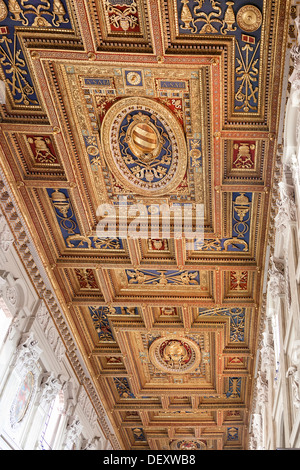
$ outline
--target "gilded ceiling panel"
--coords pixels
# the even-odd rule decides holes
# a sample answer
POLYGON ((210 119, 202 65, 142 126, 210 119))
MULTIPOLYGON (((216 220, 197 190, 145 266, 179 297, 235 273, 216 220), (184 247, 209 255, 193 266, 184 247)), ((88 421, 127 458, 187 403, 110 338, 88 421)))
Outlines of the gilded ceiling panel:
POLYGON ((248 421, 262 301, 263 276, 270 211, 290 2, 279 0, 216 0, 54 0, 50 2, 39 0, 0 0, 0 77, 6 87, 1 106, 1 176, 8 181, 33 238, 51 284, 68 320, 97 392, 107 411, 122 449, 180 450, 247 449, 248 421), (189 215, 192 211, 190 232, 181 234, 178 223, 189 215), (203 233, 198 234, 195 210, 201 206, 203 233), (105 220, 109 231, 101 231, 105 220))

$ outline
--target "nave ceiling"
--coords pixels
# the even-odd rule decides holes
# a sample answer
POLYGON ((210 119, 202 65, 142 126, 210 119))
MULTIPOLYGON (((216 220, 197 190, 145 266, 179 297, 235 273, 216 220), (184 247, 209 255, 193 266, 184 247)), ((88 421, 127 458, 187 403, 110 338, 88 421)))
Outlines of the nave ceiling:
POLYGON ((110 418, 121 447, 125 449, 247 449, 257 342, 261 318, 262 292, 279 124, 285 52, 290 14, 290 2, 283 0, 164 0, 30 0, 0 0, 0 77, 5 83, 5 98, 1 107, 1 169, 22 214, 95 388, 110 418), (140 203, 150 210, 162 204, 204 206, 204 237, 190 246, 185 238, 176 238, 173 229, 167 238, 98 237, 96 228, 99 221, 98 207, 108 203, 117 208, 121 197, 129 206, 140 203))

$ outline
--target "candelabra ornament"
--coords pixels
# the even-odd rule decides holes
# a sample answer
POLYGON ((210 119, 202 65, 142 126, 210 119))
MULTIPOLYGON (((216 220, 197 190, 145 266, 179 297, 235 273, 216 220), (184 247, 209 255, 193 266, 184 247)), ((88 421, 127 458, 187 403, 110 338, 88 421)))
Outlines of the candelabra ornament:
POLYGON ((0 22, 4 21, 8 14, 8 10, 4 1, 5 0, 0 0, 0 22))

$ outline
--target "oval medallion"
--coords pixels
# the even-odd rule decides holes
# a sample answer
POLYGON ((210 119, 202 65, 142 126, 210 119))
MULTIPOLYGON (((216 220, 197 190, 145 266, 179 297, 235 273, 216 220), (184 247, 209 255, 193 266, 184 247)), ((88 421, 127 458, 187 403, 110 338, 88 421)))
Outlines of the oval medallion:
POLYGON ((183 179, 186 171, 187 161, 187 151, 183 129, 174 115, 165 106, 146 98, 135 98, 131 97, 122 99, 113 105, 107 112, 103 121, 101 131, 101 138, 105 159, 112 173, 129 190, 142 195, 161 195, 176 189, 183 179))
POLYGON ((241 29, 247 32, 253 32, 257 30, 261 26, 262 22, 262 15, 259 9, 256 7, 252 5, 244 5, 239 11, 236 19, 238 24, 241 29))
POLYGON ((12 426, 15 427, 22 421, 29 408, 30 403, 31 403, 34 390, 35 380, 34 375, 32 371, 28 371, 21 383, 18 390, 10 410, 10 417, 12 426))

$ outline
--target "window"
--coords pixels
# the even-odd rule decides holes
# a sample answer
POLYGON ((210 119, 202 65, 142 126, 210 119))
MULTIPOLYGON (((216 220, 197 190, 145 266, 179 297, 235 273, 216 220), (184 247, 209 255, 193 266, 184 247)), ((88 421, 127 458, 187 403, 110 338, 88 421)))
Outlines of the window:
POLYGON ((64 400, 63 392, 61 390, 53 401, 48 412, 40 440, 40 446, 42 450, 52 450, 62 425, 62 420, 64 400))

